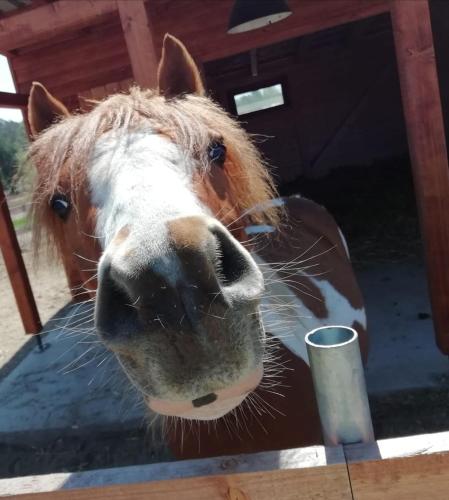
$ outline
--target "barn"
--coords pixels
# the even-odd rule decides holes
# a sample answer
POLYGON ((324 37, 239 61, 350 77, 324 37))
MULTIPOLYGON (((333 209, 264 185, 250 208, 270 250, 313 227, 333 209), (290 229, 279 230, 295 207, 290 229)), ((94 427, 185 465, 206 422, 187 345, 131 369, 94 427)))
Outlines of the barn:
MULTIPOLYGON (((74 113, 90 110, 91 102, 128 89, 134 83, 144 87, 154 87, 164 33, 170 33, 185 43, 201 70, 208 92, 223 108, 236 117, 254 137, 269 163, 280 194, 301 193, 327 206, 345 231, 361 270, 370 251, 394 268, 396 258, 411 254, 423 262, 428 290, 436 345, 444 355, 449 355, 449 276, 444 270, 449 269, 449 169, 446 145, 449 134, 449 66, 445 58, 449 36, 449 4, 443 0, 288 0, 289 17, 258 29, 233 34, 228 32, 233 0, 0 0, 0 53, 7 56, 18 93, 0 92, 0 107, 22 108, 25 116, 32 81, 39 81, 74 113)), ((395 444, 376 454, 371 450, 339 450, 326 462, 321 454, 312 467, 332 464, 333 469, 325 468, 326 481, 336 480, 343 493, 335 493, 335 498, 374 498, 377 471, 370 470, 365 482, 362 455, 367 460, 399 458, 396 447, 409 446, 412 454, 423 444, 419 441, 395 444), (354 480, 350 497, 340 475, 349 467, 354 480)), ((41 324, 5 202, 0 205, 0 242, 27 334, 40 332, 41 324)), ((239 462, 229 470, 235 474, 235 483, 216 486, 212 479, 199 479, 191 498, 265 498, 265 490, 258 483, 257 461, 247 467, 239 462), (251 473, 242 479, 241 471, 251 473)), ((428 484, 438 476, 442 493, 421 498, 445 498, 444 486, 449 480, 439 475, 448 452, 425 463, 428 484)), ((416 485, 417 465, 401 459, 392 463, 406 483, 416 485)), ((64 264, 69 286, 75 289, 83 282, 78 265, 67 255, 64 264)), ((289 468, 302 467, 314 452, 292 458, 268 482, 290 477, 289 468)), ((193 475, 219 474, 219 462, 212 466, 192 465, 193 475)), ((409 498, 394 486, 388 485, 384 498, 409 498)), ((136 482, 146 476, 139 471, 123 475, 123 482, 136 482)), ((180 492, 185 483, 153 490, 160 494, 180 492)), ((312 484, 321 482, 320 475, 304 467, 303 473, 312 484)), ((91 480, 91 486, 113 485, 107 473, 104 480, 91 480)), ((294 477, 284 493, 285 497, 298 486, 294 477)), ((133 498, 143 498, 145 493, 134 485, 133 498)), ((429 449, 439 451, 438 439, 430 440, 429 449)), ((35 491, 50 491, 37 479, 35 491)), ((385 469, 393 466, 380 460, 374 466, 385 469)), ((383 285, 376 285, 371 295, 382 294, 383 285)), ((57 478, 50 481, 52 490, 60 489, 57 478)), ((267 459, 267 471, 272 469, 273 457, 267 459)), ((114 493, 113 498, 128 498, 125 493, 114 493)), ((155 473, 161 480, 169 477, 160 471, 155 473)), ((80 479, 73 487, 88 486, 80 479)), ((26 492, 8 485, 9 491, 26 492)), ((370 281, 378 268, 365 278, 370 281)))

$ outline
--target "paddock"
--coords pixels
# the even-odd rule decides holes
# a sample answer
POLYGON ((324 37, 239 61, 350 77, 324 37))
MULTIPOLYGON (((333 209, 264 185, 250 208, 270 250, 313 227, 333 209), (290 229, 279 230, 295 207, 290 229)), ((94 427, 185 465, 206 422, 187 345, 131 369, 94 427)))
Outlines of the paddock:
MULTIPOLYGON (((215 99, 231 112, 236 113, 234 95, 281 83, 285 92, 284 107, 243 116, 248 131, 266 136, 260 146, 273 165, 281 193, 303 193, 329 207, 348 235, 371 316, 375 319, 371 359, 366 373, 373 397, 384 394, 385 381, 397 383, 395 390, 435 388, 444 392, 447 379, 449 281, 442 269, 448 269, 447 207, 449 186, 444 120, 447 112, 445 82, 447 74, 443 59, 447 8, 440 2, 414 1, 289 1, 293 15, 282 23, 232 38, 224 32, 232 2, 206 2, 199 8, 191 3, 97 0, 76 8, 68 1, 43 2, 35 0, 28 6, 1 17, 0 51, 8 55, 19 94, 0 94, 0 105, 25 108, 31 80, 42 80, 70 109, 89 108, 88 98, 98 99, 128 87, 133 80, 143 86, 153 85, 162 35, 166 30, 182 38, 202 66, 203 76, 215 99), (358 233, 360 222, 348 215, 349 207, 331 188, 347 189, 353 176, 340 166, 374 169, 379 165, 394 165, 392 157, 405 164, 406 174, 387 181, 408 184, 413 234, 401 234, 411 245, 387 245, 394 255, 382 255, 390 264, 365 266, 366 254, 374 247, 363 241, 366 236, 375 239, 377 233, 358 233), (418 367, 412 377, 401 377, 410 365, 418 367), (180 24, 187 12, 194 12, 191 23, 180 24), (436 349, 423 335, 435 337, 441 354, 436 349), (388 296, 378 300, 385 286, 389 288, 388 296), (404 304, 404 299, 413 304, 413 314, 404 304), (389 359, 385 353, 395 349, 395 356, 389 359), (425 279, 430 291, 430 301, 425 291, 425 279), (425 80, 425 89, 415 84, 425 80), (215 9, 212 20, 207 9, 215 9), (405 160, 408 148, 411 164, 405 160), (287 131, 284 123, 294 124, 287 131)), ((449 479, 444 472, 447 454, 446 433, 382 440, 372 445, 290 450, 266 455, 230 457, 190 463, 139 466, 123 469, 2 480, 0 494, 22 498, 104 498, 139 498, 178 495, 195 498, 355 498, 408 498, 412 493, 425 499, 432 484, 432 498, 444 498, 449 479)), ((42 327, 6 207, 2 201, 2 248, 27 333, 39 333, 42 327)), ((68 255, 64 260, 69 287, 80 286, 79 270, 68 255)), ((50 357, 55 341, 49 333, 43 341, 53 345, 41 355, 50 357)), ((376 405, 379 425, 388 406, 376 405)), ((71 422, 75 434, 80 420, 71 422)), ((372 174, 373 185, 381 177, 372 174)), ((356 184, 350 194, 357 195, 356 184)))

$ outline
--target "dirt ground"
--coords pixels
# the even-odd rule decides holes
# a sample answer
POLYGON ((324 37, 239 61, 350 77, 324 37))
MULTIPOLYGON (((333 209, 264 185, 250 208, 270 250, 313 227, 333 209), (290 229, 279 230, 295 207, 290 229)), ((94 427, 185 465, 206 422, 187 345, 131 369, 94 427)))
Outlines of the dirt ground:
MULTIPOLYGON (((43 324, 70 300, 70 295, 64 271, 58 262, 49 262, 44 255, 39 260, 39 267, 33 264, 33 257, 31 249, 31 234, 28 230, 18 235, 19 241, 39 312, 43 324)), ((15 300, 4 263, 3 258, 0 258, 0 333, 1 337, 0 350, 0 371, 29 340, 31 336, 25 335, 24 330, 15 300)))

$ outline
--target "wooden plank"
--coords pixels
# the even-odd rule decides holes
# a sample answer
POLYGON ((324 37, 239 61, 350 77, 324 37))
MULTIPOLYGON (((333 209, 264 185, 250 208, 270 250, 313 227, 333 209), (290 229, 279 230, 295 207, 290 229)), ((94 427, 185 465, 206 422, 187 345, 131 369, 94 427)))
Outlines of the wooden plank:
POLYGON ((151 24, 144 4, 144 0, 135 0, 132 2, 125 0, 118 0, 118 5, 122 27, 126 42, 133 72, 134 79, 140 86, 148 88, 155 88, 157 85, 157 69, 159 57, 154 44, 151 24))
POLYGON ((0 92, 0 107, 9 108, 19 108, 23 109, 27 107, 28 99, 28 95, 24 94, 20 94, 5 92, 0 92))
POLYGON ((99 18, 116 10, 117 5, 115 0, 79 0, 75 1, 69 0, 59 0, 53 3, 15 14, 6 18, 0 18, 0 52, 6 52, 25 45, 33 41, 70 30, 81 28, 97 22, 99 18))
POLYGON ((164 34, 168 32, 182 40, 195 59, 205 62, 248 51, 254 48, 261 47, 354 21, 387 12, 390 8, 390 0, 289 0, 289 6, 293 14, 283 21, 261 29, 234 35, 227 35, 228 20, 235 0, 201 0, 185 0, 178 2, 163 0, 154 0, 148 3, 152 18, 156 20, 154 38, 160 48, 164 34))
POLYGON ((244 500, 256 499, 261 500, 309 500, 313 498, 331 500, 352 500, 346 468, 344 465, 327 467, 319 469, 303 469, 283 471, 272 471, 261 473, 238 474, 230 476, 216 476, 156 482, 124 486, 115 486, 45 493, 18 495, 8 497, 23 500, 88 500, 171 500, 244 500))
MULTIPOLYGON (((51 93, 59 98, 76 95, 93 88, 103 86, 110 82, 120 81, 128 79, 131 77, 131 68, 128 66, 117 66, 97 73, 93 72, 89 75, 83 75, 78 78, 74 77, 66 83, 60 82, 58 86, 54 86, 50 84, 46 86, 51 93)), ((19 90, 29 89, 31 82, 19 84, 19 90)))
POLYGON ((99 32, 91 35, 84 35, 80 31, 79 39, 58 44, 49 40, 48 45, 25 55, 18 56, 14 55, 11 58, 20 81, 36 79, 38 77, 57 75, 63 72, 75 73, 84 70, 83 65, 88 68, 88 64, 92 58, 91 66, 95 66, 103 57, 127 55, 127 48, 120 32, 120 24, 115 24, 104 29, 99 29, 99 32))
POLYGON ((95 500, 146 500, 150 498, 154 500, 177 500, 181 498, 187 500, 244 500, 248 499, 270 500, 274 498, 282 500, 304 500, 312 498, 324 498, 328 500, 352 500, 345 466, 335 467, 318 470, 310 469, 306 472, 298 471, 282 471, 237 475, 229 477, 223 476, 168 481, 131 485, 124 487, 117 486, 94 489, 76 490, 34 494, 16 495, 9 497, 24 500, 37 500, 41 499, 60 500, 80 500, 84 499, 95 500))
POLYGON ((434 50, 429 9, 427 0, 396 0, 392 5, 392 19, 403 105, 417 200, 424 243, 433 318, 438 346, 445 353, 449 355, 449 169, 434 50))
POLYGON ((449 488, 449 432, 444 432, 431 435, 415 436, 385 440, 369 445, 357 445, 345 446, 345 452, 348 463, 348 468, 354 500, 408 500, 412 499, 423 500, 447 500, 449 488))
MULTIPOLYGON (((85 90, 86 88, 82 81, 88 82, 97 80, 100 74, 116 71, 121 74, 125 68, 130 74, 130 68, 127 59, 127 52, 119 50, 114 51, 110 54, 103 54, 92 58, 91 63, 88 58, 76 65, 61 61, 61 72, 49 69, 42 68, 42 72, 37 72, 26 80, 19 74, 19 88, 29 88, 32 82, 37 80, 44 84, 49 91, 61 98, 67 95, 71 95, 77 88, 73 82, 78 82, 78 91, 85 90), (71 68, 67 72, 64 68, 68 66, 71 68), (58 93, 53 89, 60 89, 63 90, 58 93)), ((109 83, 104 81, 103 84, 109 83)))
POLYGON ((29 280, 8 208, 6 198, 0 182, 0 247, 16 301, 24 328, 27 334, 35 334, 41 331, 42 327, 39 315, 34 298, 29 280))
POLYGON ((415 498, 421 500, 447 500, 449 484, 449 432, 381 440, 373 443, 341 446, 329 448, 319 446, 261 453, 127 467, 75 473, 65 473, 0 480, 0 497, 27 500, 47 499, 52 500, 147 500, 209 499, 258 500, 288 499, 365 500, 409 500, 415 498))
POLYGON ((13 56, 25 61, 26 65, 33 61, 36 57, 44 57, 50 50, 50 48, 59 52, 64 52, 95 40, 97 42, 115 36, 121 38, 124 46, 125 42, 120 27, 120 19, 117 11, 101 17, 95 20, 88 26, 78 29, 53 34, 43 39, 38 39, 34 40, 28 45, 17 48, 10 52, 13 56))
POLYGON ((328 500, 352 500, 342 447, 327 448, 316 446, 308 448, 242 455, 129 467, 70 474, 59 474, 0 480, 0 495, 10 498, 31 499, 47 498, 52 499, 104 499, 116 500, 133 499, 211 499, 303 499, 320 498, 328 500))
POLYGON ((79 94, 78 95, 78 99, 80 104, 80 108, 85 112, 90 111, 95 105, 89 101, 97 101, 101 100, 106 97, 115 93, 123 93, 127 91, 132 84, 132 79, 128 79, 120 81, 111 83, 90 89, 79 94))

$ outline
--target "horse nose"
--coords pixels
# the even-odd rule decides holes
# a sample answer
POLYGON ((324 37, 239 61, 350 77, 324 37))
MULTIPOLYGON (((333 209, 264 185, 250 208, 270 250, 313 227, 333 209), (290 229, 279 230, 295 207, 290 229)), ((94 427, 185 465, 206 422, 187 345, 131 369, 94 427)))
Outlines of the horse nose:
POLYGON ((103 337, 123 337, 124 333, 128 335, 136 331, 150 331, 156 328, 168 328, 173 331, 189 329, 197 330, 205 316, 222 316, 224 311, 237 304, 258 298, 263 288, 262 274, 249 254, 219 222, 205 217, 186 217, 169 221, 166 241, 153 241, 154 249, 146 242, 139 243, 137 238, 128 242, 127 258, 123 258, 119 248, 115 246, 116 255, 106 253, 100 267, 99 282, 96 305, 96 327, 103 337), (161 255, 160 248, 165 249, 161 255))

